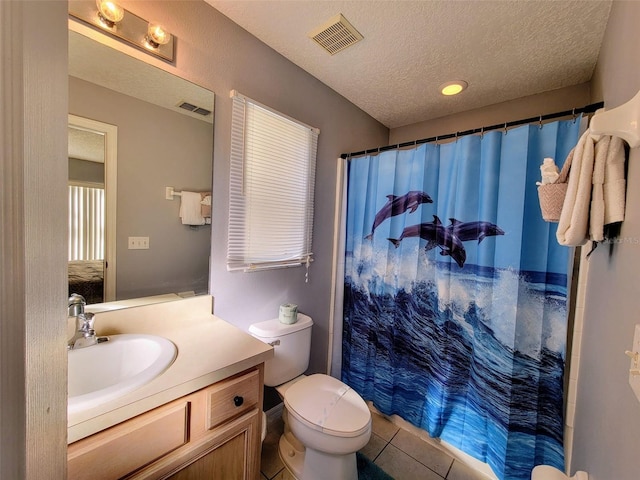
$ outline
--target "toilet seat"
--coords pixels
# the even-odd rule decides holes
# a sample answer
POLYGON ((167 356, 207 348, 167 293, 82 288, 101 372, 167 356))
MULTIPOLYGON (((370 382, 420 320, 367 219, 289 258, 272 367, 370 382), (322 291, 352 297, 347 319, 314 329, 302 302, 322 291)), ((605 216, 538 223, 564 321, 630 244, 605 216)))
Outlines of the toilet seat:
POLYGON ((359 394, 342 382, 332 377, 322 374, 316 374, 301 379, 287 389, 284 396, 284 402, 289 414, 308 427, 328 435, 339 437, 357 437, 367 432, 371 427, 371 414, 366 404, 359 394))

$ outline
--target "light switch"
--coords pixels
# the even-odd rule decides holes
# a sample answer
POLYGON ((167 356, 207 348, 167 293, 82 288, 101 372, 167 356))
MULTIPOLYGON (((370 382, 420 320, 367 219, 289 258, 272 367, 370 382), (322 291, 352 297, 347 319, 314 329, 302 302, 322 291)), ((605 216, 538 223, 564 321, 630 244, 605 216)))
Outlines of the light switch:
POLYGON ((624 352, 631 358, 629 378, 629 382, 631 387, 640 402, 640 324, 635 326, 633 344, 631 350, 624 352))
POLYGON ((149 249, 149 237, 128 237, 128 249, 149 249))

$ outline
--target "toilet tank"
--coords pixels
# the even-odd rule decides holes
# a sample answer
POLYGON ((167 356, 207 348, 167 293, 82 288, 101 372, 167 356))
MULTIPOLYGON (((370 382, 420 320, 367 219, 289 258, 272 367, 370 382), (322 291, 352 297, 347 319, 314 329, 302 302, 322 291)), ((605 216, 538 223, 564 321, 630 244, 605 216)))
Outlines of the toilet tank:
POLYGON ((311 318, 298 312, 296 324, 285 324, 276 319, 253 324, 249 328, 249 333, 264 342, 270 344, 274 347, 274 357, 265 363, 265 369, 264 384, 268 386, 277 386, 287 382, 304 373, 308 369, 311 341, 311 329, 313 322, 311 318))

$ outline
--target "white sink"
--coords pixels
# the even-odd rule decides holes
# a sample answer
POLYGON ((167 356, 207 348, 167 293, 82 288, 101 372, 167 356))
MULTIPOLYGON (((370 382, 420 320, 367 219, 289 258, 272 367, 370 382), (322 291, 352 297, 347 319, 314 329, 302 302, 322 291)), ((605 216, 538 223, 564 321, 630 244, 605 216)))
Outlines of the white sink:
POLYGON ((88 347, 68 351, 68 414, 77 413, 120 397, 148 383, 167 369, 173 363, 178 349, 172 342, 165 338, 157 336, 140 334, 111 335, 109 341, 88 347))

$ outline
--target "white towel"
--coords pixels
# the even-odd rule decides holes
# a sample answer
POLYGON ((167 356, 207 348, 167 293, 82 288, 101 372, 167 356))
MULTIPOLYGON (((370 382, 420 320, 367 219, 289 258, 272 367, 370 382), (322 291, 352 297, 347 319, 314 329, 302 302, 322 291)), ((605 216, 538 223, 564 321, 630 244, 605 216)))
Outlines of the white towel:
POLYGON ((612 137, 605 166, 604 195, 605 207, 604 224, 606 225, 617 222, 623 222, 625 215, 625 197, 626 191, 625 168, 625 152, 623 140, 617 137, 612 137))
POLYGON ((603 136, 595 143, 594 150, 595 159, 593 168, 591 202, 589 230, 589 237, 592 241, 599 242, 604 241, 604 228, 605 206, 604 193, 605 171, 605 165, 611 139, 611 136, 603 136))
POLYGON ((183 224, 188 225, 205 225, 205 220, 201 213, 201 193, 182 191, 180 210, 180 216, 183 224))
POLYGON ((577 246, 585 244, 588 239, 589 208, 591 199, 594 156, 594 143, 588 129, 579 140, 576 146, 568 155, 573 156, 566 195, 559 221, 556 236, 559 243, 566 246, 577 246))
POLYGON ((591 206, 591 215, 589 231, 591 241, 600 242, 604 240, 604 226, 616 222, 620 222, 624 220, 626 182, 624 176, 625 151, 623 142, 619 137, 603 136, 595 144, 595 157, 593 179, 593 188, 591 206))

